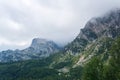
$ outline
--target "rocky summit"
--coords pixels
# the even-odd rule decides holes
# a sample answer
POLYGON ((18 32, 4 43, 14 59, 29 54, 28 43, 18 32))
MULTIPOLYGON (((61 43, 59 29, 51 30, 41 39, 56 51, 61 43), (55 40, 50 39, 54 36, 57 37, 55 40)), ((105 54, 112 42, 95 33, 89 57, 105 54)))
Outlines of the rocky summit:
POLYGON ((16 61, 27 60, 31 59, 44 58, 49 56, 50 55, 55 53, 59 51, 60 49, 57 44, 56 44, 52 41, 45 40, 45 39, 36 38, 32 40, 32 45, 31 43, 30 47, 27 48, 22 50, 14 50, 16 51, 10 50, 0 52, 0 62, 5 62, 16 61))
POLYGON ((74 53, 80 52, 84 50, 84 49, 87 44, 92 42, 96 40, 97 39, 99 39, 103 37, 114 38, 118 37, 119 35, 120 37, 120 9, 117 9, 113 10, 101 17, 93 18, 88 21, 83 29, 82 28, 79 34, 76 38, 76 39, 72 41, 69 45, 66 46, 65 50, 67 51, 69 50, 73 52, 74 53))

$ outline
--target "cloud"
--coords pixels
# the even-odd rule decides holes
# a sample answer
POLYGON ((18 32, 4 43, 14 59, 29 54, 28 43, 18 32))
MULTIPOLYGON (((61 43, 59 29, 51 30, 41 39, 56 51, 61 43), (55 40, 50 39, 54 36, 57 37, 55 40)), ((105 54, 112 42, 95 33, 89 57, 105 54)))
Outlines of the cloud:
POLYGON ((30 45, 32 39, 36 37, 44 38, 52 40, 60 44, 66 44, 74 39, 78 34, 81 28, 83 28, 86 22, 93 17, 96 17, 104 14, 110 10, 116 8, 120 8, 120 1, 118 0, 0 0, 0 49, 3 50, 3 48, 6 49, 13 49, 17 48, 22 49, 30 45))
POLYGON ((0 48, 1 46, 0 51, 8 49, 16 49, 14 48, 18 49, 16 48, 25 49, 23 48, 27 47, 28 44, 31 45, 27 42, 29 41, 12 41, 0 36, 0 48))

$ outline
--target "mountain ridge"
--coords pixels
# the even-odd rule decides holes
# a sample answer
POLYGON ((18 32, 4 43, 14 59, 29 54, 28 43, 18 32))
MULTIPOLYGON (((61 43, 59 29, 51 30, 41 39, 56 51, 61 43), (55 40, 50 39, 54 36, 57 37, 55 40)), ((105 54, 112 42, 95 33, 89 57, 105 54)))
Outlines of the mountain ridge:
POLYGON ((8 50, 0 52, 0 62, 4 62, 15 61, 19 61, 33 59, 43 58, 48 57, 48 56, 57 52, 60 50, 60 46, 59 48, 58 45, 52 41, 46 40, 47 39, 34 38, 32 41, 31 45, 29 45, 31 46, 27 48, 22 50, 17 50, 19 49, 15 50, 8 50))
POLYGON ((119 9, 115 9, 117 10, 114 10, 110 12, 108 13, 110 14, 101 17, 95 18, 90 19, 86 24, 84 28, 82 29, 81 30, 77 37, 71 42, 72 43, 66 46, 66 51, 69 50, 70 50, 74 53, 83 51, 86 45, 91 42, 99 38, 104 37, 116 38, 116 37, 120 36, 120 22, 119 24, 120 20, 120 11, 119 9), (70 48, 69 45, 73 46, 70 48), (76 50, 73 49, 76 48, 76 50))

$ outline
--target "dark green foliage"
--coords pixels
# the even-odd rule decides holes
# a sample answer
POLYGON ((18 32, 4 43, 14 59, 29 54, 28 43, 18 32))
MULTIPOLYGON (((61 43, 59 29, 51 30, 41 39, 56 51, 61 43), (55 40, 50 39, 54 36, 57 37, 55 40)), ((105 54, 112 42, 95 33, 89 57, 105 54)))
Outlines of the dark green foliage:
POLYGON ((101 42, 102 46, 101 45, 98 51, 98 54, 104 53, 106 48, 108 50, 109 50, 111 46, 112 40, 113 39, 107 38, 102 38, 103 40, 99 42, 100 44, 101 42))
POLYGON ((60 69, 66 67, 64 66, 69 66, 73 63, 69 61, 67 62, 61 62, 57 64, 56 63, 53 67, 56 69, 60 69))
POLYGON ((82 80, 101 80, 102 76, 101 72, 102 74, 102 71, 103 65, 99 58, 97 57, 93 58, 85 67, 83 73, 82 80))
MULTIPOLYGON (((37 60, 19 61, 21 62, 4 63, 0 63, 0 80, 67 80, 67 78, 63 73, 59 73, 56 69, 53 69, 49 68, 49 65, 54 61, 58 59, 56 58, 58 58, 63 54, 57 53, 53 55, 52 55, 49 57, 45 59, 37 60)), ((65 62, 64 64, 66 65, 65 62)))
POLYGON ((118 39, 113 42, 115 43, 113 43, 111 48, 110 49, 109 54, 108 58, 109 56, 108 62, 104 64, 102 61, 102 60, 99 55, 99 57, 94 57, 94 58, 90 60, 90 62, 86 64, 83 71, 82 80, 120 80, 120 38, 118 38, 118 39))
POLYGON ((70 50, 74 53, 77 53, 83 51, 88 42, 87 40, 83 39, 76 38, 72 43, 68 44, 65 48, 66 52, 68 49, 70 50))
POLYGON ((0 65, 0 80, 22 80, 20 79, 25 80, 35 80, 42 79, 46 77, 53 76, 57 76, 58 74, 58 72, 56 70, 47 68, 48 67, 45 68, 46 65, 47 67, 47 64, 48 63, 40 60, 32 60, 30 61, 19 62, 17 63, 18 62, 10 64, 6 64, 0 65))
POLYGON ((104 72, 106 72, 104 73, 106 75, 105 77, 106 79, 109 78, 111 76, 111 78, 109 80, 120 80, 120 38, 119 38, 113 43, 112 47, 111 47, 111 50, 110 50, 110 60, 109 60, 109 64, 106 66, 107 68, 103 70, 106 70, 104 72), (106 74, 105 73, 106 73, 106 74))
POLYGON ((73 68, 70 70, 69 74, 70 76, 69 75, 69 80, 81 80, 82 72, 83 69, 80 65, 79 67, 73 68))
MULTIPOLYGON (((81 32, 82 30, 83 34, 85 34, 85 36, 89 39, 87 40, 92 41, 98 38, 98 37, 95 32, 94 32, 90 29, 82 29, 81 32)), ((94 25, 89 23, 89 26, 93 26, 94 25)))

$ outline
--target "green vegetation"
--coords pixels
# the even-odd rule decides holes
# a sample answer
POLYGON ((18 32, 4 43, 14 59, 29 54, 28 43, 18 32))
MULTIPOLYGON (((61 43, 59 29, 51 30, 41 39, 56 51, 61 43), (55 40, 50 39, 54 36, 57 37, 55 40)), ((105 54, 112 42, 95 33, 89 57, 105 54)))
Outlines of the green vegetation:
POLYGON ((68 44, 65 48, 70 49, 72 52, 77 53, 83 51, 88 42, 87 40, 83 39, 76 38, 72 43, 68 44))
POLYGON ((110 39, 106 38, 101 40, 100 40, 91 45, 91 46, 86 52, 85 50, 83 54, 89 55, 84 58, 87 58, 92 53, 97 54, 92 57, 92 58, 85 62, 85 64, 81 66, 79 65, 75 67, 73 67, 78 61, 80 56, 82 56, 82 54, 80 55, 73 55, 70 53, 64 53, 62 52, 52 55, 49 57, 45 59, 37 60, 31 60, 18 62, 6 63, 0 63, 0 80, 120 80, 120 38, 114 40, 114 41, 110 39), (63 71, 64 71, 64 68, 68 68, 68 72, 64 72, 58 70, 60 70, 63 69, 63 71), (96 45, 98 46, 99 44, 98 51, 95 51, 96 45), (113 41, 113 44, 112 42, 113 41))
POLYGON ((110 52, 109 57, 109 61, 108 63, 104 63, 102 62, 103 60, 99 57, 94 57, 94 58, 89 61, 91 62, 88 62, 85 66, 83 71, 82 80, 120 80, 120 38, 118 38, 113 44, 111 48, 110 49, 109 54, 110 52))

